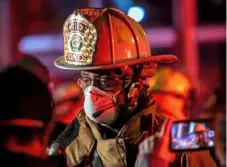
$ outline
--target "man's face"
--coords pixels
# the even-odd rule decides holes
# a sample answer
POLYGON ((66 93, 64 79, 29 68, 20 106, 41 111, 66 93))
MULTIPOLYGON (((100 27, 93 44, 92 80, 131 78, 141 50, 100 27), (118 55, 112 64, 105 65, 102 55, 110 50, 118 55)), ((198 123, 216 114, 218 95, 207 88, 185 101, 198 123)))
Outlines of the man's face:
POLYGON ((116 70, 108 71, 110 70, 101 70, 99 71, 83 71, 81 72, 81 76, 77 78, 77 82, 78 86, 80 86, 84 92, 85 98, 84 105, 84 109, 87 116, 96 123, 108 125, 112 124, 116 119, 118 116, 118 106, 124 103, 124 97, 125 97, 121 90, 124 85, 123 83, 125 79, 121 76, 121 72, 116 70))

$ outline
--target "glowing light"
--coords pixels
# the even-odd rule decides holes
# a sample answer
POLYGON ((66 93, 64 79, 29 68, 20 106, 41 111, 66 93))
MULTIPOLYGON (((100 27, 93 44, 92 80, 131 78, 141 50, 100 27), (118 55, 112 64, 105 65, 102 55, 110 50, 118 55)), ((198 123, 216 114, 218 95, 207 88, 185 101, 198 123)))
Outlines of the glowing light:
POLYGON ((145 11, 144 8, 137 6, 133 6, 135 7, 130 7, 128 11, 128 16, 132 17, 134 19, 138 22, 142 21, 145 15, 145 11))
POLYGON ((214 137, 215 133, 213 130, 209 130, 211 131, 208 131, 208 137, 210 138, 214 137))
MULTIPOLYGON (((125 12, 127 12, 128 9, 132 6, 133 6, 133 0, 112 0, 112 1, 116 7, 117 8, 125 12)), ((97 1, 95 0, 90 0, 93 1, 97 1)))
POLYGON ((59 51, 63 52, 63 40, 61 35, 59 34, 55 35, 51 35, 45 34, 46 35, 41 35, 29 36, 25 37, 20 41, 19 46, 18 45, 20 51, 23 53, 27 53, 42 52, 40 53, 54 51, 59 51))
POLYGON ((214 147, 214 141, 209 141, 208 144, 208 146, 212 147, 213 145, 214 147))
MULTIPOLYGON (((37 53, 56 52, 63 52, 63 41, 62 34, 58 33, 60 34, 47 34, 35 35, 23 37, 18 46, 20 52, 24 53, 33 54, 39 52, 37 53)), ((150 43, 154 49, 155 48, 172 47, 176 41, 177 38, 174 29, 166 27, 167 28, 152 28, 146 29, 146 33, 150 43)), ((202 26, 198 27, 197 32, 197 41, 201 43, 208 42, 221 42, 226 40, 226 25, 224 24, 222 25, 210 25, 202 26)))

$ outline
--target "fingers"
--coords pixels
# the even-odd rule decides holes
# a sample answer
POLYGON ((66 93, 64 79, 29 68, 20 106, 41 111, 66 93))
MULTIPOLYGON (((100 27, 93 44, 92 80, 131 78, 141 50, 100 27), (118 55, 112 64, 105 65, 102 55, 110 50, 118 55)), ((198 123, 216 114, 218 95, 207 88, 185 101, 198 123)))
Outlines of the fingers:
POLYGON ((170 133, 172 122, 174 122, 170 119, 166 118, 165 119, 161 127, 161 129, 159 135, 160 139, 163 135, 168 135, 168 138, 170 133))
POLYGON ((156 136, 152 136, 148 138, 147 138, 142 142, 141 143, 139 146, 139 153, 142 154, 152 154, 154 151, 154 137, 156 136))
POLYGON ((161 127, 161 128, 160 132, 156 132, 155 134, 150 137, 146 138, 139 146, 139 149, 141 153, 145 154, 149 154, 153 153, 155 149, 158 149, 155 147, 163 147, 163 144, 165 144, 166 146, 167 138, 169 138, 170 131, 172 123, 172 121, 171 120, 166 118, 163 123, 161 127), (154 144, 155 142, 155 146, 154 144))
POLYGON ((161 131, 154 134, 150 137, 144 140, 139 146, 139 154, 149 154, 155 157, 158 157, 166 161, 170 162, 174 160, 175 158, 175 154, 171 153, 169 150, 169 143, 170 131, 172 123, 172 120, 168 119, 165 119, 161 127, 161 131))

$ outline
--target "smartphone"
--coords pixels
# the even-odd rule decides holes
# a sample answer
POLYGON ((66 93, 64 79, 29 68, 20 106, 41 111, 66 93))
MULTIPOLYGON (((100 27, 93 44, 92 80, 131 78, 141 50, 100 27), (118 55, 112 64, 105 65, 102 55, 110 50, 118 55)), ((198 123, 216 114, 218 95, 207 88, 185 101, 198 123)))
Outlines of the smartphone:
POLYGON ((174 152, 181 151, 194 151, 199 150, 210 149, 214 148, 215 143, 214 142, 215 131, 213 130, 212 125, 212 121, 209 119, 204 120, 200 119, 202 120, 191 120, 177 121, 173 122, 171 129, 170 150, 174 152))

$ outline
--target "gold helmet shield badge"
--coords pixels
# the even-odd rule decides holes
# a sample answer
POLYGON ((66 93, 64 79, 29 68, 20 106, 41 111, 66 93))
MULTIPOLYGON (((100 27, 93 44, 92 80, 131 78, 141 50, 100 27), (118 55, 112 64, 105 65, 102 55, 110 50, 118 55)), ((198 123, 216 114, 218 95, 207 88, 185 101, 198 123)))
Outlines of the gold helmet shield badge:
POLYGON ((65 22, 63 27, 64 45, 64 55, 65 63, 77 66, 84 66, 92 64, 92 61, 96 46, 97 38, 97 31, 94 25, 85 17, 81 14, 76 11, 72 14, 71 14, 65 22))

